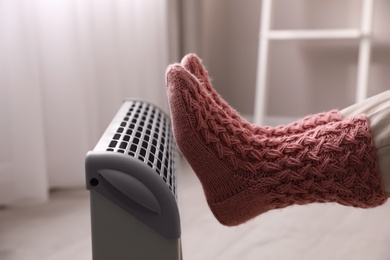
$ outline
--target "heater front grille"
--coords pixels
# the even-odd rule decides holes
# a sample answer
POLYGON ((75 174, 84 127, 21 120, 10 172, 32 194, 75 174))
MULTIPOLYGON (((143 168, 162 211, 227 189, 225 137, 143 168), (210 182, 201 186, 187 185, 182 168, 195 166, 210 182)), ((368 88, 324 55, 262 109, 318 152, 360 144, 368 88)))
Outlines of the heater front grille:
POLYGON ((140 101, 126 101, 131 103, 126 113, 108 145, 105 151, 120 153, 128 155, 142 161, 156 171, 163 179, 175 196, 176 194, 176 185, 174 161, 176 156, 173 152, 175 144, 171 129, 170 123, 166 115, 162 113, 159 109, 148 103, 140 101))

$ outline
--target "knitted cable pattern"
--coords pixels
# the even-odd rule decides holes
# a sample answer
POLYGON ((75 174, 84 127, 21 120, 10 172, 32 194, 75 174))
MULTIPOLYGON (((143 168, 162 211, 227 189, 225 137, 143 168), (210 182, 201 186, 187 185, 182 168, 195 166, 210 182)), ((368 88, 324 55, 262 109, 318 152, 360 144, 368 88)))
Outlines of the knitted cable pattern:
POLYGON ((208 203, 215 217, 224 225, 238 225, 269 210, 286 207, 295 204, 305 204, 315 202, 335 202, 348 206, 367 208, 383 204, 387 198, 383 189, 377 163, 375 150, 367 119, 364 115, 345 120, 327 123, 309 130, 294 134, 279 135, 275 137, 261 136, 255 134, 230 117, 226 117, 224 110, 209 101, 209 94, 200 87, 197 79, 179 64, 169 66, 167 73, 167 90, 175 138, 181 151, 201 181, 208 203))
POLYGON ((293 134, 300 133, 331 122, 342 121, 342 116, 336 109, 329 112, 320 113, 313 115, 309 115, 302 119, 287 125, 283 125, 275 127, 265 126, 261 127, 252 124, 240 116, 238 112, 229 105, 215 90, 212 86, 210 78, 208 73, 200 58, 195 54, 188 54, 181 60, 181 65, 197 78, 199 81, 199 85, 208 95, 207 102, 215 103, 219 108, 225 112, 221 116, 229 118, 235 121, 236 123, 249 130, 256 135, 264 135, 269 137, 282 136, 289 134, 293 134))

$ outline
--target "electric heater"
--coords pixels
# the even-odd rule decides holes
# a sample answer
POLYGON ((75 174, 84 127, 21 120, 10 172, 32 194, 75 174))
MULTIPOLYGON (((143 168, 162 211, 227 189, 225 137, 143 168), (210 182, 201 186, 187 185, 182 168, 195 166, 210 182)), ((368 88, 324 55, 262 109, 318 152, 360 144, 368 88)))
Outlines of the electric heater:
POLYGON ((177 204, 176 169, 177 150, 173 137, 169 117, 157 107, 147 102, 135 100, 125 100, 94 149, 86 155, 86 178, 87 188, 90 192, 92 236, 92 251, 94 260, 149 259, 182 259, 180 238, 181 234, 179 213, 177 204))

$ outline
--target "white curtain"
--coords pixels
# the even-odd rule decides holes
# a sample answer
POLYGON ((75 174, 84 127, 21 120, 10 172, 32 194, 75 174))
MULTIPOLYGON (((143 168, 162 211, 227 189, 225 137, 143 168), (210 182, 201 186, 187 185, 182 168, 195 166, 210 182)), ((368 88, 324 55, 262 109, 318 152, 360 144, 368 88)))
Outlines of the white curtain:
POLYGON ((84 159, 86 152, 92 149, 122 102, 125 97, 138 98, 150 101, 167 110, 164 80, 165 69, 170 62, 171 27, 167 24, 171 18, 167 9, 171 4, 166 0, 0 0, 0 205, 18 205, 46 201, 51 188, 84 187, 84 159))

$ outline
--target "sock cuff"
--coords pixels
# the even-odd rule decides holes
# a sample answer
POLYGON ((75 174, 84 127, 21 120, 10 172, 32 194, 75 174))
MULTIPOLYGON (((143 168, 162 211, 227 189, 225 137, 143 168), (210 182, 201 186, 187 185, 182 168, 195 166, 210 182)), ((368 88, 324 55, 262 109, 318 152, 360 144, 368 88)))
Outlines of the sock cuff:
POLYGON ((337 202, 344 205, 364 208, 375 207, 384 203, 387 199, 381 176, 375 147, 370 127, 369 121, 366 115, 362 114, 361 115, 325 125, 318 134, 318 137, 329 134, 330 136, 326 138, 330 142, 325 145, 325 150, 332 150, 337 151, 342 148, 342 153, 337 152, 334 154, 340 158, 331 158, 331 161, 338 163, 337 167, 343 167, 344 172, 333 176, 331 179, 333 187, 331 190, 337 194, 337 202))

